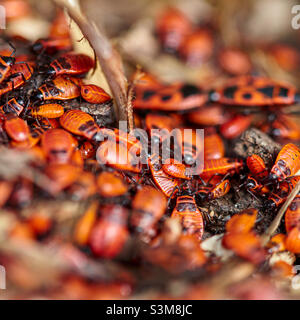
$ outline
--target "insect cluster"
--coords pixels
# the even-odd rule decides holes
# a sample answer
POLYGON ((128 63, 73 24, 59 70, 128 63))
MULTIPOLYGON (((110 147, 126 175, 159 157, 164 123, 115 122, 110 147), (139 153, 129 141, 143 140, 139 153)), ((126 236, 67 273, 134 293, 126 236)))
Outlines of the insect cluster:
MULTIPOLYGON (((130 133, 121 130, 113 119, 107 122, 88 110, 112 108, 113 98, 99 86, 87 82, 86 75, 94 68, 95 62, 90 56, 73 52, 69 26, 62 12, 53 21, 48 37, 32 43, 20 37, 4 37, 0 52, 0 141, 4 151, 11 148, 20 157, 24 154, 30 156, 25 169, 8 178, 2 168, 0 186, 0 207, 14 217, 14 222, 8 229, 6 238, 49 246, 55 243, 64 254, 74 270, 64 276, 65 291, 79 296, 105 298, 105 290, 109 287, 108 297, 126 297, 148 286, 154 278, 162 283, 191 271, 187 278, 190 284, 196 281, 190 292, 183 296, 188 298, 201 297, 201 281, 217 274, 223 266, 222 258, 202 245, 216 235, 220 237, 220 246, 242 261, 247 261, 266 273, 276 272, 286 279, 294 275, 293 264, 279 259, 274 264, 269 263, 271 256, 286 251, 296 255, 300 253, 300 194, 296 196, 285 213, 285 219, 266 246, 261 237, 300 179, 296 174, 300 171, 299 127, 285 110, 290 106, 299 103, 299 94, 293 86, 266 77, 250 75, 253 67, 246 53, 236 49, 222 49, 216 58, 221 67, 231 76, 218 86, 209 88, 185 83, 164 83, 146 71, 135 82, 133 103, 135 126, 146 131, 150 142, 145 148, 140 140, 130 133), (250 127, 255 127, 282 143, 281 149, 267 155, 256 152, 244 157, 235 153, 233 146, 250 127), (122 266, 117 277, 105 284, 97 279, 84 278, 82 268, 95 262, 111 260, 122 266), (59 218, 53 218, 53 204, 67 201, 80 204, 67 237, 58 227, 59 218), (161 152, 166 146, 166 141, 171 141, 170 149, 182 151, 182 161, 178 162, 171 151, 169 161, 163 161, 161 152), (229 215, 219 211, 216 203, 225 199, 232 210, 229 215), (203 156, 203 170, 193 175, 194 162, 203 156), (134 158, 146 149, 147 164, 136 163, 134 158), (204 129, 204 140, 199 139, 197 129, 204 129), (157 153, 151 148, 153 143, 159 146, 157 153), (238 201, 243 202, 243 209, 239 210, 238 201), (183 129, 191 129, 187 135, 183 129), (169 138, 175 128, 176 134, 169 138)), ((198 29, 177 9, 167 9, 157 20, 157 37, 163 49, 192 65, 205 61, 214 51, 213 35, 209 28, 198 29)), ((10 280, 28 291, 27 284, 16 277, 10 280)), ((0 258, 10 266, 6 256, 1 254, 0 258)))

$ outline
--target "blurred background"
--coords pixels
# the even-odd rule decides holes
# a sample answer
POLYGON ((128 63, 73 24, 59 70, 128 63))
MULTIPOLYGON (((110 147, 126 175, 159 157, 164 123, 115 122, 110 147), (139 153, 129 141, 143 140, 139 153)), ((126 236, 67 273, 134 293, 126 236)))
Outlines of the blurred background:
MULTIPOLYGON (((193 82, 200 82, 215 78, 219 71, 219 66, 216 61, 223 48, 233 48, 243 50, 250 58, 252 65, 252 71, 265 74, 279 80, 286 80, 298 86, 299 60, 299 49, 300 31, 292 29, 291 22, 293 15, 290 10, 298 1, 270 0, 248 0, 244 1, 234 0, 175 0, 171 1, 159 0, 116 0, 112 1, 102 0, 85 0, 80 2, 84 11, 88 16, 101 26, 122 52, 129 73, 138 64, 167 81, 182 80, 193 82), (201 45, 208 51, 206 55, 199 63, 189 64, 174 55, 166 54, 162 49, 156 36, 157 28, 156 23, 163 9, 170 6, 179 9, 187 18, 195 29, 209 31, 209 38, 204 38, 201 45)), ((55 14, 55 9, 51 0, 36 1, 32 0, 7 0, 0 3, 6 6, 7 12, 9 32, 21 34, 33 40, 47 36, 49 24, 55 14)))

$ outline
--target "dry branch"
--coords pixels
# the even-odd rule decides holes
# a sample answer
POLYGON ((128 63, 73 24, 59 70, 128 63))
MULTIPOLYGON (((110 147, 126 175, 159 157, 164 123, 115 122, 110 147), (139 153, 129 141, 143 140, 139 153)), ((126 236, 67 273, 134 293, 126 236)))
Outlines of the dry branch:
POLYGON ((101 67, 115 100, 118 114, 117 115, 118 120, 128 121, 127 106, 127 81, 123 71, 123 66, 121 58, 118 52, 113 47, 107 37, 105 36, 103 31, 99 29, 95 22, 88 19, 83 13, 77 0, 53 0, 56 4, 67 9, 69 15, 79 27, 82 33, 86 38, 95 52, 99 61, 101 67))

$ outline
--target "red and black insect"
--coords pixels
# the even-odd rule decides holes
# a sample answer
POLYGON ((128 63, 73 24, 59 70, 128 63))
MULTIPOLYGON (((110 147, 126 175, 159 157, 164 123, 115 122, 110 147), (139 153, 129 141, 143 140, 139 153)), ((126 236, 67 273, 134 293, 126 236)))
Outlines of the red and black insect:
POLYGON ((265 178, 268 174, 268 172, 265 164, 264 161, 259 155, 253 154, 254 155, 249 156, 246 161, 248 167, 251 174, 260 179, 261 179, 265 178))
POLYGON ((171 218, 176 218, 180 219, 183 229, 183 234, 191 234, 196 236, 198 240, 201 240, 204 232, 204 222, 202 214, 198 208, 196 203, 194 197, 190 195, 183 195, 177 197, 176 201, 176 205, 172 213, 171 218))
POLYGON ((174 159, 170 158, 172 159, 167 159, 163 165, 162 166, 163 171, 168 175, 174 177, 178 179, 184 179, 189 180, 192 178, 192 174, 191 167, 188 166, 182 163, 178 162, 174 159))
POLYGON ((69 110, 62 115, 59 120, 62 127, 68 131, 69 131, 74 134, 78 135, 83 136, 88 139, 93 139, 99 131, 100 129, 92 116, 80 110, 69 110))
POLYGON ((69 38, 70 36, 70 25, 63 10, 61 9, 57 9, 57 12, 55 16, 55 19, 52 21, 49 33, 50 38, 69 38))
POLYGON ((5 79, 9 72, 11 68, 14 64, 15 62, 15 58, 11 56, 0 56, 0 84, 5 79))
POLYGON ((28 102, 25 101, 24 97, 20 96, 16 98, 12 98, 9 100, 4 105, 0 106, 0 110, 4 113, 13 113, 19 116, 25 107, 27 106, 28 102))
POLYGON ((285 242, 285 246, 287 250, 293 253, 298 254, 300 253, 300 228, 299 223, 298 225, 294 227, 288 232, 285 242))
POLYGON ((245 185, 247 191, 254 197, 255 197, 255 194, 263 195, 269 193, 270 191, 269 187, 267 186, 263 183, 257 180, 257 178, 256 178, 250 174, 249 174, 244 184, 242 185, 245 185))
POLYGON ((260 125, 259 128, 262 131, 270 135, 275 138, 280 139, 299 140, 300 138, 300 131, 298 123, 292 118, 290 116, 281 114, 277 114, 275 119, 273 120, 269 120, 269 119, 260 125))
POLYGON ((181 130, 176 130, 175 134, 176 138, 176 141, 178 145, 181 149, 183 154, 183 158, 184 162, 188 165, 192 165, 197 163, 195 162, 201 160, 201 156, 203 153, 202 136, 196 130, 190 129, 179 129, 181 130))
POLYGON ((84 212, 82 216, 81 216, 76 224, 74 232, 74 239, 77 244, 81 246, 84 246, 88 244, 90 233, 96 221, 97 217, 97 213, 99 205, 99 201, 95 200, 93 201, 92 201, 84 212))
POLYGON ((196 193, 196 197, 199 197, 200 201, 217 199, 224 196, 225 195, 230 191, 231 185, 229 180, 227 179, 226 179, 213 186, 206 185, 200 186, 196 193))
POLYGON ((161 219, 164 214, 167 207, 167 202, 166 198, 162 192, 150 186, 143 186, 137 193, 134 198, 132 204, 132 213, 130 219, 130 224, 134 231, 144 237, 149 238, 153 237, 156 233, 154 228, 156 223, 161 219))
POLYGON ((81 75, 86 73, 94 67, 94 60, 85 54, 67 53, 52 61, 50 65, 46 72, 47 74, 52 76, 52 77, 60 75, 81 75))
POLYGON ((110 129, 105 128, 101 128, 98 135, 99 137, 102 136, 108 138, 108 140, 121 142, 127 148, 130 153, 134 155, 138 155, 141 154, 142 149, 142 145, 140 141, 133 135, 122 130, 120 130, 116 128, 112 130, 110 129))
POLYGON ((221 49, 218 55, 218 61, 223 70, 224 70, 228 73, 237 76, 247 74, 251 71, 252 67, 252 64, 247 54, 241 50, 237 48, 221 48, 221 49))
POLYGON ((74 77, 59 76, 50 82, 44 83, 37 91, 33 96, 36 101, 41 100, 68 100, 76 98, 80 96, 80 85, 82 84, 82 80, 74 77))
POLYGON ((83 159, 89 159, 94 157, 96 152, 94 145, 89 141, 85 141, 80 147, 79 149, 81 153, 83 159))
POLYGON ((220 103, 226 105, 252 107, 262 107, 273 106, 284 107, 299 102, 300 98, 299 94, 293 86, 275 81, 271 79, 262 77, 242 76, 241 77, 235 78, 229 81, 223 86, 218 89, 211 91, 209 95, 211 101, 220 103))
POLYGON ((73 165, 69 163, 53 163, 48 165, 45 169, 45 174, 49 177, 50 181, 47 185, 41 186, 49 193, 54 196, 61 192, 63 190, 71 186, 75 182, 82 172, 82 170, 80 167, 73 165))
POLYGON ((107 93, 100 87, 96 85, 90 84, 88 85, 81 85, 81 95, 83 99, 90 103, 97 104, 99 104, 107 102, 111 100, 111 96, 107 93))
POLYGON ((203 126, 216 126, 221 125, 225 123, 230 120, 231 116, 231 114, 227 109, 222 106, 218 104, 214 103, 214 104, 205 105, 202 107, 193 111, 189 112, 187 115, 188 120, 193 123, 203 126))
POLYGON ((101 144, 97 150, 96 156, 98 161, 102 164, 106 164, 118 170, 132 172, 136 173, 140 173, 142 169, 140 161, 135 157, 136 155, 131 152, 123 142, 119 141, 118 143, 108 140, 101 144))
POLYGON ((25 121, 14 114, 6 114, 5 117, 4 127, 7 134, 14 140, 20 142, 27 140, 29 136, 29 128, 26 122, 25 121))
POLYGON ((290 176, 292 176, 296 174, 300 169, 300 149, 295 145, 291 143, 289 143, 284 146, 279 153, 272 168, 270 172, 269 178, 272 180, 282 180, 290 176))
POLYGON ((278 191, 276 192, 272 192, 272 193, 268 195, 268 199, 265 203, 266 208, 270 210, 273 210, 279 208, 286 200, 291 191, 292 191, 300 180, 300 176, 293 176, 285 179, 281 181, 279 181, 278 186, 278 191))
POLYGON ((242 169, 244 165, 242 160, 238 159, 226 158, 219 158, 221 159, 216 159, 206 160, 204 163, 204 168, 200 176, 203 179, 209 179, 217 175, 222 175, 224 176, 228 174, 232 174, 237 173, 242 169))
POLYGON ((251 231, 254 227, 258 212, 257 209, 251 208, 242 211, 237 214, 234 215, 227 221, 226 226, 226 231, 230 233, 246 233, 251 231))
POLYGON ((122 178, 115 173, 111 172, 103 171, 98 175, 97 180, 97 188, 100 195, 106 198, 110 198, 117 197, 124 195, 128 190, 128 186, 126 184, 122 179, 122 178))
POLYGON ((164 115, 156 113, 150 113, 146 115, 145 122, 145 126, 151 138, 152 143, 156 144, 156 145, 160 143, 163 145, 165 140, 169 138, 172 131, 174 129, 179 127, 181 123, 181 119, 177 117, 173 114, 168 115, 164 115))
POLYGON ((244 210, 237 214, 233 215, 230 219, 226 224, 226 231, 229 233, 247 233, 251 231, 254 227, 257 218, 258 212, 258 210, 253 208, 249 208, 244 210))
POLYGON ((170 111, 174 111, 181 112, 190 110, 195 108, 200 107, 207 101, 207 94, 200 88, 193 85, 183 84, 175 84, 177 85, 165 86, 163 88, 155 89, 140 89, 138 86, 135 91, 135 100, 133 101, 133 105, 135 109, 146 109, 153 110, 170 111))

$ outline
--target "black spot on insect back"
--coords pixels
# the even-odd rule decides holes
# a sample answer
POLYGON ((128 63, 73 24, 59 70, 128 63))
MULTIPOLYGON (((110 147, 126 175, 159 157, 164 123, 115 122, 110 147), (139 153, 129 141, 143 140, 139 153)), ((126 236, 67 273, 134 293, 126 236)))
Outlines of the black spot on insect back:
POLYGON ((274 86, 265 86, 267 87, 259 88, 258 87, 257 91, 262 93, 267 97, 272 98, 274 93, 274 86))
POLYGON ((172 97, 172 95, 165 95, 161 97, 162 102, 163 101, 167 101, 171 99, 172 97))
POLYGON ((278 94, 279 97, 287 97, 288 95, 289 90, 287 88, 281 87, 280 88, 278 94))
POLYGON ((252 94, 250 93, 245 93, 244 95, 243 93, 243 98, 246 100, 250 100, 252 98, 252 94))
POLYGON ((155 91, 151 90, 147 90, 143 92, 143 95, 142 100, 149 100, 155 93, 155 91))
POLYGON ((237 86, 232 86, 225 88, 224 93, 223 93, 225 98, 229 99, 233 99, 234 97, 235 92, 239 89, 238 88, 237 86))
POLYGON ((197 87, 193 85, 187 85, 189 84, 182 86, 180 90, 180 91, 182 94, 184 98, 201 93, 201 92, 198 87, 197 87))

